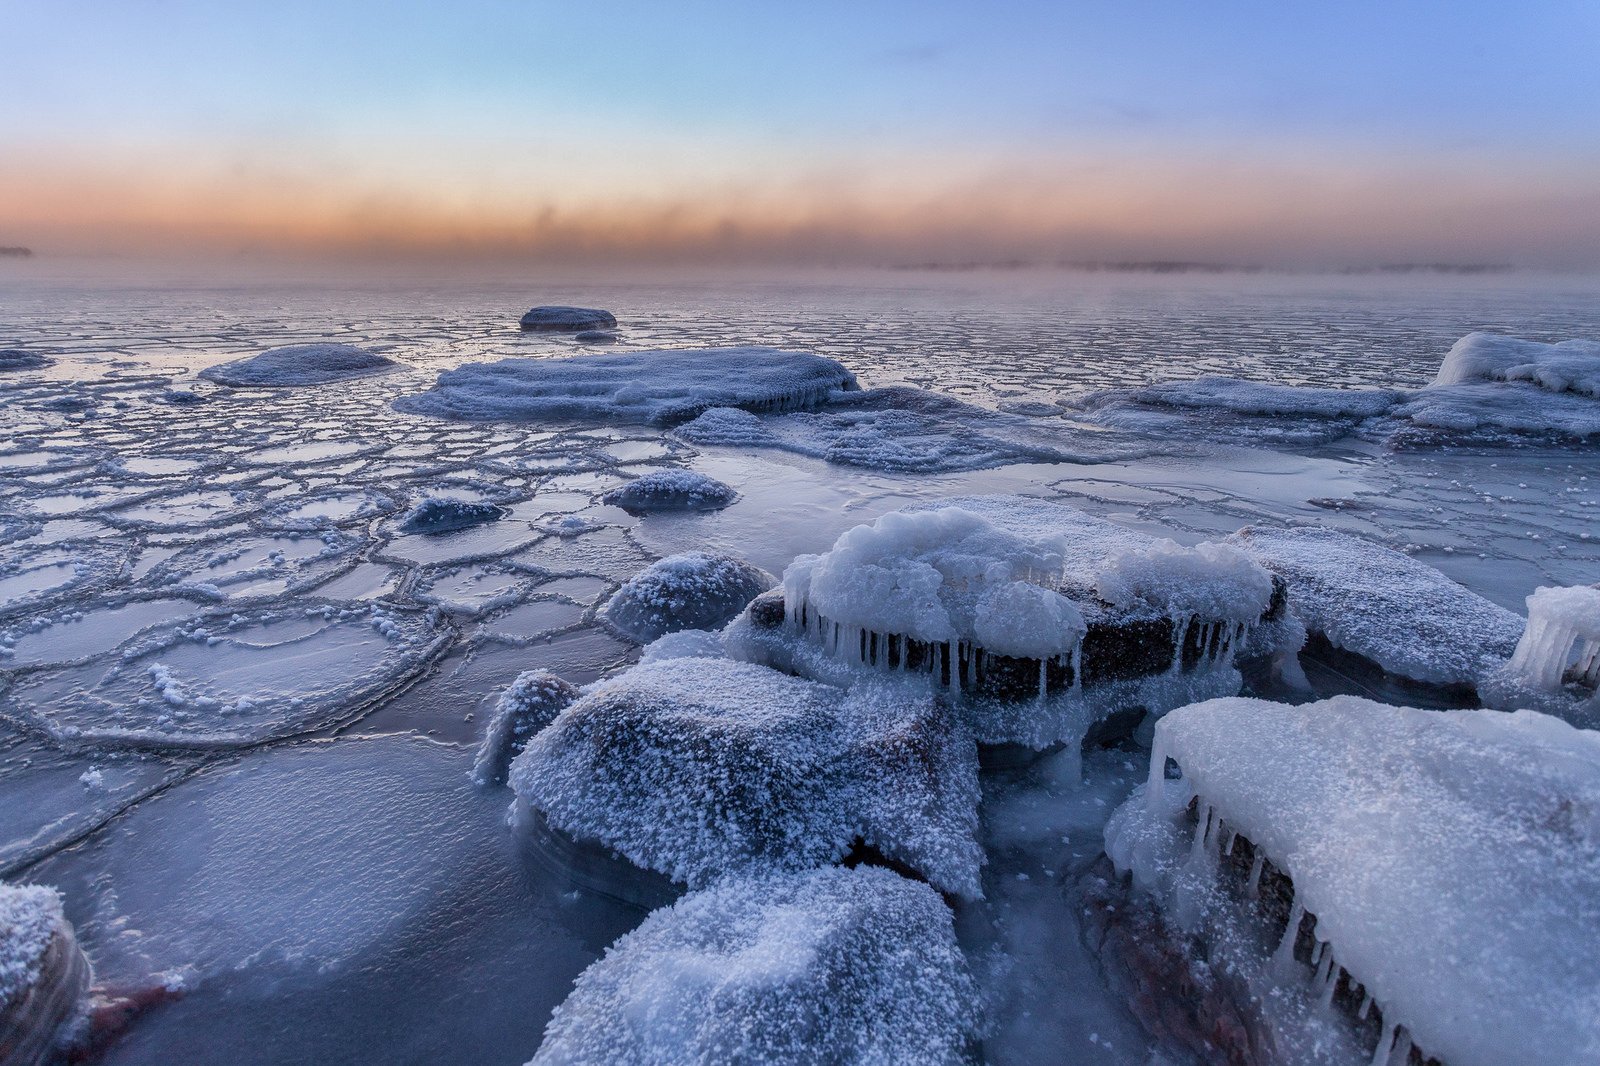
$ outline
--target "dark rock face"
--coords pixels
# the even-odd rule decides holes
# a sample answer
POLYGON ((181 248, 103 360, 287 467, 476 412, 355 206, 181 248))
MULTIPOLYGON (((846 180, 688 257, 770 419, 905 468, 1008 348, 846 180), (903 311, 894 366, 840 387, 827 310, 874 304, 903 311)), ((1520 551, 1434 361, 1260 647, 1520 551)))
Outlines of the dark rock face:
POLYGON ((617 324, 615 317, 606 310, 555 305, 533 307, 520 318, 520 326, 525 331, 595 331, 613 329, 617 324))
POLYGON ((63 1026, 75 1016, 88 989, 90 972, 88 964, 70 928, 64 925, 51 938, 37 966, 39 976, 14 997, 0 1003, 0 1062, 8 1066, 34 1066, 52 1061, 53 1050, 63 1026))

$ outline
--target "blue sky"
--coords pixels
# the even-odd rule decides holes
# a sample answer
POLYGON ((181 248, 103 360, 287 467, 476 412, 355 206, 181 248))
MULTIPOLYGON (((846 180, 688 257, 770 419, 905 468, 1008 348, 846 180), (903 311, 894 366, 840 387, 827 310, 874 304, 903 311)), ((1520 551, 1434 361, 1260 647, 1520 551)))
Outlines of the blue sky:
MULTIPOLYGON (((965 202, 967 231, 985 228, 975 198, 1001 204, 1006 227, 1027 230, 1030 217, 1068 243, 1115 247, 1118 229, 1129 230, 1129 251, 1158 252, 1160 226, 1172 228, 1175 248, 1255 251, 1271 229, 1293 232, 1300 202, 1307 232, 1283 240, 1285 253, 1313 254, 1321 233, 1351 235, 1349 222, 1319 216, 1304 199, 1332 196, 1372 208, 1373 236, 1435 202, 1432 237, 1479 217, 1461 251, 1494 251, 1512 220, 1546 226, 1600 198, 1600 4, 1590 3, 756 3, 215 3, 0 0, 8 61, 0 72, 0 158, 0 227, 40 239, 86 240, 66 206, 94 201, 96 233, 133 241, 176 228, 205 241, 359 239, 478 242, 494 232, 615 243, 660 237, 666 216, 679 220, 667 243, 735 229, 780 247, 780 231, 875 231, 897 249, 965 202)), ((1570 238, 1547 247, 1528 236, 1509 255, 1571 257, 1570 238)))

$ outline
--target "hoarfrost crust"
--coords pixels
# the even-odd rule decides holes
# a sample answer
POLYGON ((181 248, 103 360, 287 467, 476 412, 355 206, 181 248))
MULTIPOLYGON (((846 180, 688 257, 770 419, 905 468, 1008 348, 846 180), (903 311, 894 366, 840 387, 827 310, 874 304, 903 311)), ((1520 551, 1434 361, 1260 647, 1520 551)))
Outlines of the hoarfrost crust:
POLYGON ((742 611, 750 601, 776 584, 772 575, 740 560, 698 552, 690 552, 663 558, 629 580, 611 598, 601 611, 605 619, 624 633, 644 644, 665 634, 684 629, 718 629, 742 611))
POLYGON ((533 1064, 604 1063, 633 1066, 739 1062, 822 1062, 927 1065, 965 1062, 978 1037, 977 995, 952 931, 950 911, 931 889, 885 870, 865 867, 722 881, 651 915, 580 976, 570 997, 557 1009, 533 1064))
POLYGON ((13 885, 0 883, 0 1011, 41 978, 40 966, 50 942, 59 932, 68 928, 63 914, 60 896, 53 888, 33 885, 13 885))

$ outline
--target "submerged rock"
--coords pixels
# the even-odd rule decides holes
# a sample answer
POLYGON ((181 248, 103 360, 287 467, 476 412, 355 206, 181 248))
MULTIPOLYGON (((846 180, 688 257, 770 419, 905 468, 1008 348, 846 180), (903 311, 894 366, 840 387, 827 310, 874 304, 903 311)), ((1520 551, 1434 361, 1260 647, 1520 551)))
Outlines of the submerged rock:
POLYGON ((658 511, 717 510, 726 507, 737 499, 737 493, 730 487, 714 478, 690 470, 665 470, 648 473, 604 494, 602 501, 636 514, 658 511))
POLYGON ((575 341, 588 344, 604 344, 615 343, 618 338, 616 334, 608 330, 583 330, 574 336, 575 341))
POLYGON ((54 360, 44 355, 17 348, 0 349, 0 372, 18 372, 45 368, 53 364, 54 360))
POLYGON ((606 310, 556 305, 545 305, 531 308, 520 319, 521 330, 530 331, 594 331, 614 328, 617 324, 615 317, 606 310))
POLYGON ((0 884, 0 1061, 7 1066, 38 1066, 51 1060, 64 1027, 79 1015, 89 979, 89 966, 62 911, 59 893, 45 886, 0 884))
POLYGON ((663 558, 629 580, 611 597, 600 613, 619 630, 644 644, 668 633, 686 629, 718 629, 739 614, 750 601, 777 584, 772 575, 741 560, 698 552, 690 552, 663 558))
POLYGON ((330 343, 312 343, 274 348, 257 355, 207 368, 198 374, 202 378, 235 387, 303 387, 351 379, 389 371, 397 365, 390 359, 351 345, 330 343))
POLYGON ((978 876, 976 752, 969 735, 943 703, 925 692, 890 684, 859 685, 848 692, 748 664, 709 658, 677 658, 644 664, 594 687, 533 738, 510 768, 513 790, 563 832, 610 847, 636 864, 697 888, 725 874, 805 869, 840 859, 861 848, 916 871, 942 890, 973 897, 980 894, 978 876))
POLYGON ((508 513, 504 507, 484 502, 438 497, 430 497, 420 502, 400 520, 399 529, 404 534, 434 534, 454 531, 499 520, 508 513))
POLYGON ((922 1065, 968 1062, 977 1045, 979 1013, 976 992, 952 930, 950 911, 931 889, 884 870, 828 868, 800 874, 726 880, 654 913, 581 975, 568 999, 557 1009, 533 1064, 606 1063, 616 1066, 671 1066, 700 1063, 864 1063, 922 1065))

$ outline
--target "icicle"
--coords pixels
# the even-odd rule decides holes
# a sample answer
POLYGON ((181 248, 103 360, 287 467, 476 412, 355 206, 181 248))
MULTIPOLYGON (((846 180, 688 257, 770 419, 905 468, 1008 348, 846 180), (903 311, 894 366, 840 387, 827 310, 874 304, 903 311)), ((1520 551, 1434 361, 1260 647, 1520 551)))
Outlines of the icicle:
POLYGON ((1370 992, 1363 988, 1363 996, 1357 1014, 1357 1019, 1364 1021, 1367 1017, 1370 1011, 1373 1001, 1370 992))
POLYGON ((1238 837, 1238 833, 1230 827, 1226 831, 1222 846, 1222 854, 1225 856, 1231 856, 1238 837))
POLYGON ((1287 977, 1293 973, 1294 961, 1294 950, 1304 910, 1296 890, 1289 917, 1283 936, 1273 956, 1272 965, 1280 976, 1287 977))
POLYGON ((1175 643, 1175 650, 1169 674, 1177 674, 1182 669, 1183 653, 1189 631, 1195 620, 1195 615, 1186 615, 1183 620, 1181 628, 1177 630, 1177 635, 1175 643))
POLYGON ((1082 693, 1082 641, 1081 636, 1073 647, 1071 653, 1071 662, 1073 678, 1072 689, 1073 693, 1082 693))
POLYGON ((959 641, 951 640, 947 645, 949 685, 955 692, 959 693, 962 687, 962 683, 959 654, 959 641))
POLYGON ((1165 782, 1165 766, 1168 756, 1168 747, 1161 730, 1156 730, 1154 738, 1146 789, 1147 810, 1154 815, 1160 813, 1164 796, 1165 782))
POLYGON ((1253 899, 1259 896, 1259 882, 1264 864, 1264 850, 1258 847, 1255 851, 1251 869, 1246 883, 1245 892, 1246 897, 1253 899))
POLYGON ((1320 1000, 1321 1006, 1326 1009, 1330 1006, 1343 973, 1342 967, 1333 961, 1331 949, 1328 953, 1329 959, 1329 966, 1328 971, 1324 978, 1320 1000))
POLYGON ((1371 1066, 1387 1066, 1394 1048, 1397 1031, 1397 1026, 1386 1021, 1384 1031, 1380 1037, 1371 1062, 1371 1066))
POLYGON ((1041 701, 1045 699, 1047 686, 1047 659, 1041 658, 1039 662, 1038 687, 1038 699, 1041 701))

